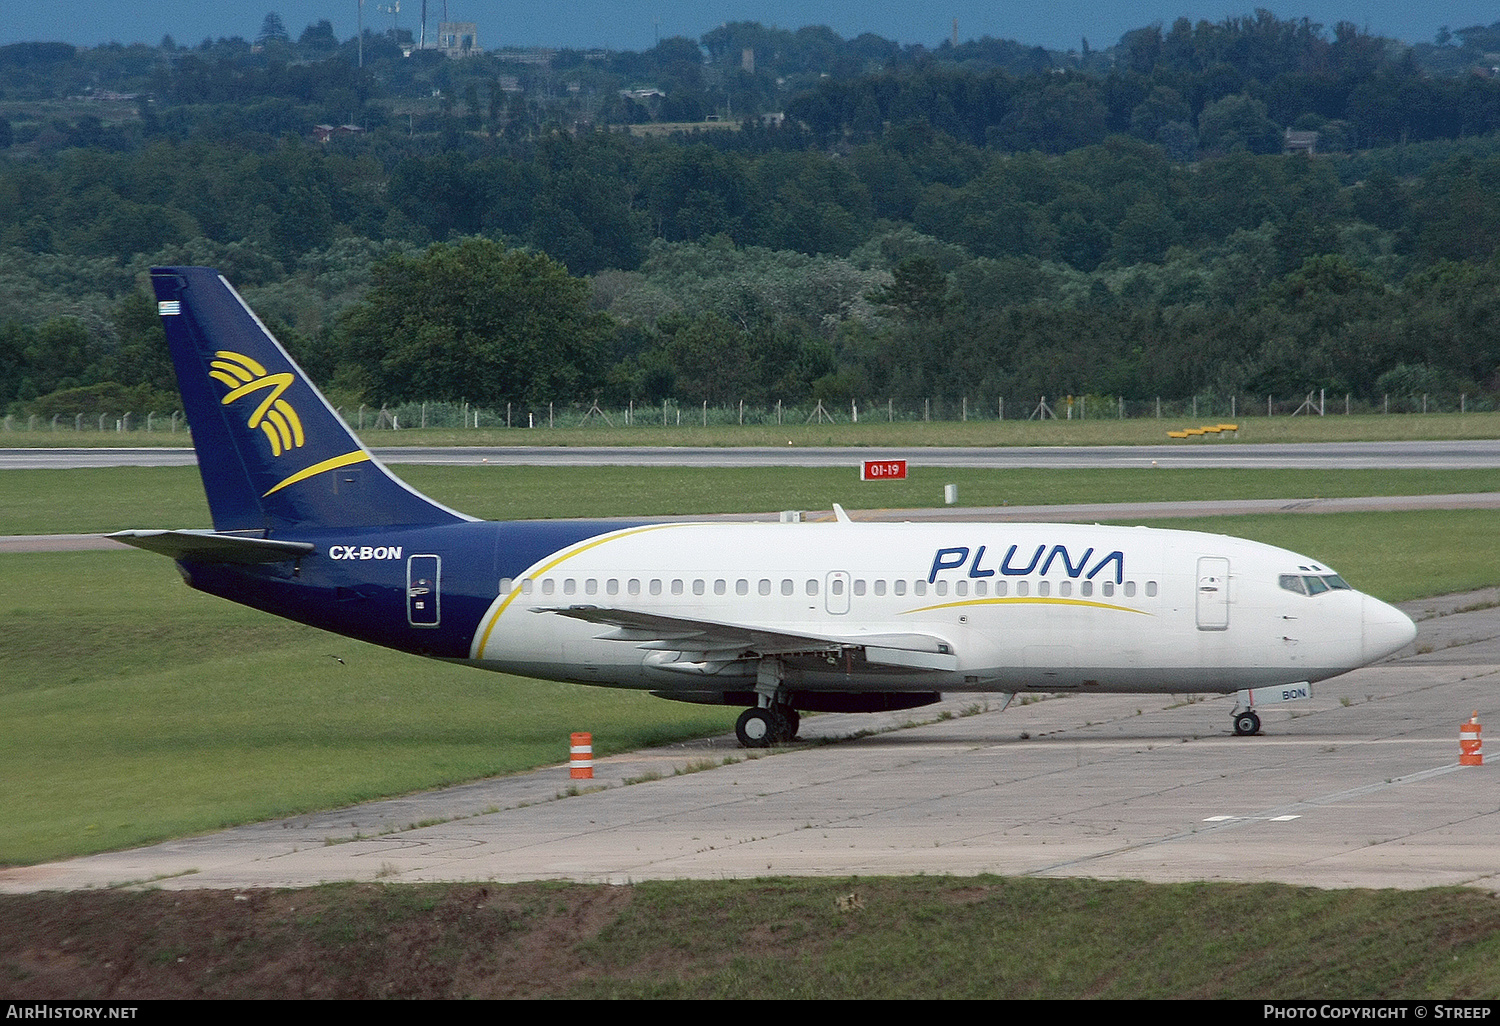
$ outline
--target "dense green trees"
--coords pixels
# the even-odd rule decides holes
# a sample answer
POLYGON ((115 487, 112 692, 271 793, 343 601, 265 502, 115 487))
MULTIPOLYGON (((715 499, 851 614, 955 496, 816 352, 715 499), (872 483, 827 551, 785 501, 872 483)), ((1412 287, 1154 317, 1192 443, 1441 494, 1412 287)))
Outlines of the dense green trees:
POLYGON ((484 239, 469 239, 452 246, 435 245, 418 257, 393 256, 375 267, 368 297, 348 310, 341 325, 342 351, 367 377, 369 395, 378 402, 444 397, 492 406, 509 401, 540 403, 561 396, 576 397, 603 380, 609 319, 589 310, 586 284, 543 255, 509 250, 484 239))
MULTIPOLYGON (((1107 50, 1055 55, 995 39, 931 49, 736 23, 634 54, 557 53, 549 66, 412 54, 372 34, 361 70, 325 22, 294 34, 268 22, 258 50, 242 40, 83 50, 49 43, 0 48, 0 404, 31 413, 45 394, 66 392, 72 402, 171 390, 143 273, 154 262, 220 266, 318 377, 354 400, 463 399, 483 404, 561 400, 764 402, 899 395, 1186 394, 1205 390, 1290 393, 1321 386, 1373 397, 1394 388, 1500 388, 1500 318, 1491 310, 1500 244, 1500 83, 1482 76, 1425 74, 1410 53, 1344 24, 1331 30, 1258 12, 1253 17, 1138 29, 1107 50), (787 119, 664 136, 604 130, 608 123, 726 115, 784 111, 787 119), (1285 128, 1319 131, 1319 156, 1281 156, 1285 128), (354 122, 366 131, 313 142, 312 125, 354 122), (80 105, 91 89, 136 95, 80 105), (667 95, 630 99, 625 87, 652 87, 667 95)), ((1416 53, 1449 66, 1491 38, 1476 27, 1416 53)))

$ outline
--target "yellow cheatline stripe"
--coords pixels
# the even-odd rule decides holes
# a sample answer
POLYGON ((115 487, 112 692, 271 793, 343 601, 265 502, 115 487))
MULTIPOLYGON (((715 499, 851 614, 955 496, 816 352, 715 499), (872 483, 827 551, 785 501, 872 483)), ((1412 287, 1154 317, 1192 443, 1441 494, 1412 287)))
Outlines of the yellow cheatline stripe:
POLYGON ((989 598, 939 604, 911 609, 900 615, 907 615, 913 613, 969 606, 1011 604, 1065 605, 1097 608, 1128 612, 1144 615, 1154 615, 1143 610, 1117 605, 1084 600, 1037 597, 1016 597, 1012 598, 989 598))
MULTIPOLYGON (((534 580, 567 560, 601 545, 638 534, 680 526, 676 524, 658 524, 617 532, 565 550, 554 559, 540 567, 534 573, 520 580, 534 580)), ((488 638, 501 615, 521 592, 519 579, 513 584, 511 592, 498 607, 486 626, 475 651, 476 657, 481 656, 487 645, 488 638)))
POLYGON ((332 458, 306 468, 288 477, 262 495, 266 497, 284 488, 316 475, 332 470, 370 460, 369 453, 360 450, 332 458))

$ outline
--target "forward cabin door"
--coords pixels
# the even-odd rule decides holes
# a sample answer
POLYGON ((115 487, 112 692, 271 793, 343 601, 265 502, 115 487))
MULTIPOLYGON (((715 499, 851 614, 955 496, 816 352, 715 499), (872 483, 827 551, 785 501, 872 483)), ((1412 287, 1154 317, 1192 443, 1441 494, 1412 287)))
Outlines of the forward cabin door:
POLYGON ((1227 630, 1229 625, 1229 559, 1222 557, 1199 557, 1197 565, 1196 617, 1198 630, 1217 631, 1227 630))

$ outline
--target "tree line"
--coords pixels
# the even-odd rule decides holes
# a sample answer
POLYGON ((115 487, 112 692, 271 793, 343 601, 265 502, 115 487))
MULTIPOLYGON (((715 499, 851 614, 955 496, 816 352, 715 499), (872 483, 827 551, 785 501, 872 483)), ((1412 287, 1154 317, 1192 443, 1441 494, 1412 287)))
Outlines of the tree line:
MULTIPOLYGON (((605 396, 617 402, 845 399, 857 395, 1290 393, 1320 386, 1369 398, 1391 388, 1491 392, 1500 363, 1489 309, 1500 230, 1495 80, 1425 73, 1413 51, 1342 25, 1332 31, 1260 12, 1249 18, 1137 29, 1108 49, 1053 55, 992 40, 924 49, 732 22, 698 41, 670 40, 643 54, 555 53, 548 67, 402 53, 393 38, 370 37, 363 69, 328 29, 182 46, 75 48, 26 43, 0 50, 0 405, 26 411, 58 391, 172 388, 143 286, 151 263, 204 263, 222 268, 319 376, 353 400, 466 399, 488 403, 605 396), (787 118, 648 138, 608 129, 620 81, 670 82, 667 94, 724 93, 750 113, 779 101, 787 118), (530 342, 509 329, 504 305, 474 323, 409 324, 444 289, 469 297, 557 294, 571 312, 532 315, 530 342), (1282 156, 1283 128, 1319 130, 1331 154, 1282 156), (352 117, 366 130, 320 143, 310 140, 312 121, 352 117), (143 89, 133 100, 67 101, 99 84, 143 89), (778 69, 799 85, 762 89, 752 83, 778 69)), ((1450 61, 1490 37, 1475 27, 1420 52, 1450 61)))

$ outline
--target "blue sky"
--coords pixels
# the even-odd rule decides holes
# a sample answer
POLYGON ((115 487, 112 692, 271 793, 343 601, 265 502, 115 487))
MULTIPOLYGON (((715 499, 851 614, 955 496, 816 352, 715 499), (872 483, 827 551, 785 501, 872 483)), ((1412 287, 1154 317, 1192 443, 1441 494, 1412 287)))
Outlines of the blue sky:
MULTIPOLYGON (((1184 0, 1052 0, 1042 3, 1013 0, 954 0, 933 10, 887 0, 545 0, 447 0, 451 20, 477 22, 480 46, 533 45, 646 49, 659 37, 682 35, 696 38, 724 21, 754 21, 787 28, 824 23, 847 38, 867 31, 905 43, 935 44, 949 37, 956 17, 961 40, 987 35, 1058 49, 1077 49, 1082 37, 1098 48, 1115 43, 1123 32, 1159 21, 1168 26, 1178 17, 1219 21, 1264 6, 1282 19, 1307 18, 1327 26, 1348 20, 1372 32, 1412 42, 1430 42, 1442 25, 1457 28, 1500 21, 1500 5, 1462 0, 1430 8, 1404 0, 1307 0, 1298 4, 1184 0)), ((157 43, 168 33, 180 44, 196 44, 206 37, 257 35, 267 11, 277 12, 295 38, 308 23, 327 18, 341 39, 355 35, 357 0, 266 0, 223 8, 197 0, 63 0, 57 3, 9 3, 0 16, 0 44, 31 40, 59 40, 87 46, 109 41, 157 43)), ((397 0, 367 0, 363 13, 368 27, 389 28, 394 17, 380 8, 394 6, 397 0)), ((399 25, 415 29, 423 0, 400 0, 399 25)), ((429 26, 433 31, 443 9, 443 0, 428 0, 429 26)))

